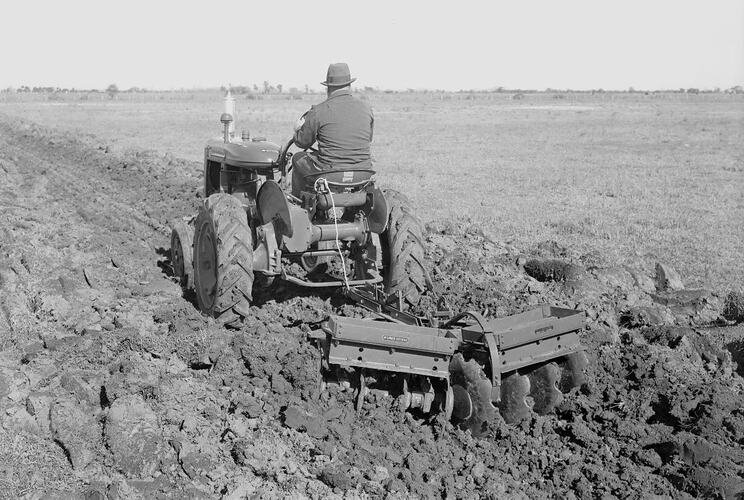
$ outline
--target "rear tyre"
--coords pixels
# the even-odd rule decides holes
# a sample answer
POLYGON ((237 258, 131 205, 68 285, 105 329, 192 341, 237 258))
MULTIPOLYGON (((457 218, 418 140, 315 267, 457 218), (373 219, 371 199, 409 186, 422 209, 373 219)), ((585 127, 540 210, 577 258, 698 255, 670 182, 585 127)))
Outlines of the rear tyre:
POLYGON ((233 196, 221 193, 210 195, 201 208, 196 220, 193 249, 194 285, 198 307, 205 314, 212 316, 225 325, 232 325, 248 315, 252 298, 253 274, 253 242, 245 211, 240 202, 233 196))
POLYGON ((194 275, 193 268, 193 248, 194 232, 193 228, 194 227, 180 220, 173 223, 171 229, 171 235, 170 258, 174 276, 179 279, 181 287, 185 290, 193 290, 194 285, 193 280, 194 275))
POLYGON ((400 294, 405 305, 416 307, 419 303, 423 294, 432 288, 431 279, 424 265, 424 253, 422 224, 411 209, 409 200, 399 192, 392 190, 383 190, 389 210, 388 224, 380 239, 382 248, 383 268, 383 281, 384 289, 390 300, 394 299, 400 294))

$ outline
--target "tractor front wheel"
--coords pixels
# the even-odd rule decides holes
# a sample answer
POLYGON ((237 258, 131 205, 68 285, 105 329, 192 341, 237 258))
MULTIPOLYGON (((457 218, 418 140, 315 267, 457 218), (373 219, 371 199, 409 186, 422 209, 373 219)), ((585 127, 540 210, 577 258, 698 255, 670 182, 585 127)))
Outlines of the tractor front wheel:
POLYGON ((419 303, 423 294, 432 288, 431 280, 424 264, 424 252, 422 224, 412 211, 409 200, 399 192, 386 189, 383 193, 389 209, 388 226, 380 237, 382 249, 383 269, 383 283, 386 294, 391 301, 398 297, 402 298, 405 306, 416 307, 419 303))
POLYGON ((171 229, 171 239, 170 258, 174 276, 179 280, 180 284, 184 290, 189 290, 193 289, 193 280, 192 247, 194 236, 194 232, 193 227, 182 220, 178 220, 173 223, 171 229))
POLYGON ((210 196, 203 204, 196 219, 193 249, 194 283, 195 293, 199 309, 205 314, 211 315, 225 325, 232 325, 249 314, 249 309, 252 298, 253 274, 253 243, 246 213, 239 200, 230 195, 218 193, 210 196))

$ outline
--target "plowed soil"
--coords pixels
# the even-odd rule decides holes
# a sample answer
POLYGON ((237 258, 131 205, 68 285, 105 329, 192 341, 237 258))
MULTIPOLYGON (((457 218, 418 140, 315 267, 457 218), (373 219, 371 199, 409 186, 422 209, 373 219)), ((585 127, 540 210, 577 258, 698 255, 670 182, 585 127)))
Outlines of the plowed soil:
POLYGON ((336 293, 314 294, 282 286, 256 291, 252 315, 239 329, 225 329, 200 314, 172 277, 168 257, 170 221, 196 212, 201 184, 193 164, 151 152, 111 152, 94 137, 78 137, 0 115, 0 497, 138 498, 411 497, 431 498, 520 497, 600 498, 699 497, 741 498, 744 493, 744 377, 744 330, 722 317, 726 298, 713 290, 656 290, 654 270, 639 264, 597 268, 596 259, 547 242, 532 248, 515 248, 487 238, 478 228, 461 221, 427 226, 427 261, 435 287, 421 308, 474 309, 495 317, 523 311, 541 302, 587 311, 587 329, 581 334, 590 359, 590 382, 567 396, 555 413, 509 427, 498 416, 479 439, 443 420, 402 412, 387 397, 372 398, 358 414, 349 394, 318 392, 319 359, 306 334, 331 314, 364 315, 336 293), (533 259, 556 271, 536 273, 533 259))

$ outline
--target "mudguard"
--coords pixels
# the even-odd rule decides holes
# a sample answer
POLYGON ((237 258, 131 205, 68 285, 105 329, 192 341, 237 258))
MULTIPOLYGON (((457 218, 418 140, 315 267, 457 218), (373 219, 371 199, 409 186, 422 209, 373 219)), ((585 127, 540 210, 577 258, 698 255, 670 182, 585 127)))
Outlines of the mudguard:
POLYGON ((367 220, 370 231, 374 233, 380 234, 385 231, 388 221, 388 204, 381 190, 375 186, 369 186, 367 190, 368 194, 368 200, 363 210, 367 215, 367 220))
POLYGON ((308 213, 305 209, 293 204, 288 201, 284 192, 276 181, 268 180, 263 184, 257 196, 257 204, 262 224, 273 223, 276 235, 280 237, 283 242, 283 249, 289 252, 304 252, 310 247, 312 232, 312 227, 308 213))
POLYGON ((276 181, 270 180, 264 182, 257 195, 257 205, 262 224, 274 221, 277 232, 290 238, 293 236, 293 230, 292 219, 290 213, 290 205, 284 192, 276 181))
POLYGON ((312 232, 312 226, 308 212, 304 209, 296 205, 289 204, 290 214, 291 235, 283 234, 283 240, 284 248, 289 252, 304 252, 308 250, 311 244, 312 232))

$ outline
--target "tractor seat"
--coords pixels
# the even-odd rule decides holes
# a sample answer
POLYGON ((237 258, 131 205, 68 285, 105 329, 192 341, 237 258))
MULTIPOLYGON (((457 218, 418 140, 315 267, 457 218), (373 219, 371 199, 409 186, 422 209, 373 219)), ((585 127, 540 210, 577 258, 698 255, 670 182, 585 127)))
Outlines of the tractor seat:
POLYGON ((308 174, 305 177, 305 185, 308 189, 312 189, 318 179, 325 179, 331 191, 337 193, 348 191, 356 191, 363 188, 371 182, 372 178, 376 172, 374 170, 357 168, 334 169, 336 168, 308 174))

